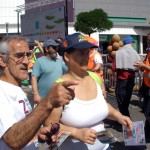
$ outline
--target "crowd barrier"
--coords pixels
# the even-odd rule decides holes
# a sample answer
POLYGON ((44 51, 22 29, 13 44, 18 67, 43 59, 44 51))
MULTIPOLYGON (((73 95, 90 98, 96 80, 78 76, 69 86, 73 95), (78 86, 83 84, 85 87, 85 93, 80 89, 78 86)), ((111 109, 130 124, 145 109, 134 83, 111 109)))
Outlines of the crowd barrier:
MULTIPOLYGON (((103 60, 104 64, 103 63, 104 78, 104 82, 107 92, 113 93, 115 92, 116 82, 116 76, 117 78, 116 73, 116 72, 112 70, 112 63, 108 63, 107 56, 108 55, 101 55, 103 56, 103 60)), ((143 72, 137 71, 135 75, 136 75, 135 80, 135 85, 133 89, 133 94, 138 94, 138 92, 142 84, 143 76, 142 78, 142 73, 143 72)))

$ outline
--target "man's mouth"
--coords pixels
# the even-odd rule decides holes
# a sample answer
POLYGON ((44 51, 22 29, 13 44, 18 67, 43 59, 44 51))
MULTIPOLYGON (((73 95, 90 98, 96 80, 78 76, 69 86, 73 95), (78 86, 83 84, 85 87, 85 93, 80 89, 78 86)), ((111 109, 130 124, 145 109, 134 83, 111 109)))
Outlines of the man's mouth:
POLYGON ((20 68, 21 70, 28 71, 28 68, 24 67, 26 68, 20 68))

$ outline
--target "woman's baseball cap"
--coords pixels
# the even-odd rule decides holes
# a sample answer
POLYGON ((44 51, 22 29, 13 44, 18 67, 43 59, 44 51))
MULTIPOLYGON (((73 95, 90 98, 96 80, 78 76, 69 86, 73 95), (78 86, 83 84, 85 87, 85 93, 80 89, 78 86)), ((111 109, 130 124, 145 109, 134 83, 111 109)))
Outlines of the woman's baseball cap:
POLYGON ((59 51, 59 55, 63 56, 64 52, 68 51, 72 49, 78 49, 93 48, 97 48, 98 46, 93 44, 89 42, 83 34, 79 33, 73 33, 73 34, 66 36, 66 37, 62 43, 61 46, 61 50, 59 51))

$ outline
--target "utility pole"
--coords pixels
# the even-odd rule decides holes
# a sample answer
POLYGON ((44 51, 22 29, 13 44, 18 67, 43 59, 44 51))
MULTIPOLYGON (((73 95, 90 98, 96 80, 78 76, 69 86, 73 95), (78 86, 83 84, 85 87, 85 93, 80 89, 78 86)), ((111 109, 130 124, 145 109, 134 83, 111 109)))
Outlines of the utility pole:
POLYGON ((5 25, 6 25, 6 31, 8 37, 8 35, 9 23, 7 21, 5 25))
POLYGON ((68 0, 65 0, 65 36, 69 35, 68 34, 68 0))
POLYGON ((19 18, 19 11, 17 11, 17 27, 18 31, 17 34, 18 32, 18 36, 20 32, 19 31, 20 26, 19 23, 20 23, 19 18))
POLYGON ((20 32, 19 30, 20 26, 20 14, 21 10, 17 9, 19 10, 15 10, 17 13, 17 33, 19 36, 20 32))

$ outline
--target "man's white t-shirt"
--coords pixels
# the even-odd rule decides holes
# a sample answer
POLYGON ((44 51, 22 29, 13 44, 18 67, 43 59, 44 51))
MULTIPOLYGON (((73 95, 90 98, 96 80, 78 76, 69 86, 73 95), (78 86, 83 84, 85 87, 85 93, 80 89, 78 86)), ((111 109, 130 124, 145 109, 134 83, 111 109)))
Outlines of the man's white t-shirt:
MULTIPOLYGON (((12 125, 21 120, 25 118, 27 114, 29 114, 32 110, 31 106, 28 99, 23 91, 20 87, 14 85, 0 80, 0 150, 11 150, 11 149, 2 139, 2 137, 5 133, 12 125)), ((37 140, 35 141, 31 143, 31 142, 22 149, 23 150, 36 150, 38 149, 37 140)), ((21 130, 20 132, 22 132, 21 130)))
POLYGON ((101 59, 100 54, 95 54, 94 59, 94 63, 96 64, 101 63, 99 64, 103 64, 102 57, 101 59))

